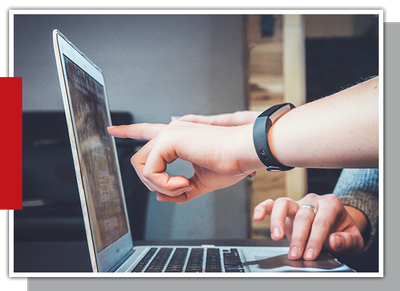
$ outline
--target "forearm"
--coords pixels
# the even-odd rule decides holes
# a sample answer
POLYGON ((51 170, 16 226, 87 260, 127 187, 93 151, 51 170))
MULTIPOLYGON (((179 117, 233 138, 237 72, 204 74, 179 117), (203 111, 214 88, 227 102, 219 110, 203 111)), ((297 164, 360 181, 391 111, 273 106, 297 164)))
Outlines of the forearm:
POLYGON ((373 168, 378 166, 379 146, 379 79, 375 78, 335 94, 304 105, 292 110, 277 121, 270 129, 268 139, 273 155, 283 164, 288 166, 314 168, 373 168))
MULTIPOLYGON (((152 190, 170 196, 185 196, 184 202, 204 193, 230 186, 257 170, 264 167, 256 152, 253 141, 253 123, 257 114, 253 112, 243 112, 228 116, 232 117, 229 123, 237 126, 226 126, 219 117, 204 124, 195 116, 183 118, 172 122, 168 125, 136 124, 108 128, 109 133, 116 137, 151 140, 131 160, 142 181, 152 190), (177 159, 182 159, 192 163, 194 170, 194 177, 188 178, 181 176, 170 177, 165 171, 168 165, 177 159), (186 195, 189 190, 191 195, 186 195)), ((331 96, 299 107, 291 111, 278 120, 271 128, 267 137, 273 154, 278 161, 287 166, 324 168, 333 167, 343 168, 348 167, 376 167, 378 163, 378 140, 379 120, 378 80, 374 79, 331 96)))

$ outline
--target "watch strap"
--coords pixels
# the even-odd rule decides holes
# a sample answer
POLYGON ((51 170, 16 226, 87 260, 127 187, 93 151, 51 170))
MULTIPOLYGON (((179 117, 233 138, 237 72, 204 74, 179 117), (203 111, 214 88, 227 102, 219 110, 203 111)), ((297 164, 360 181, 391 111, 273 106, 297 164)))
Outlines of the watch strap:
POLYGON ((254 124, 253 129, 253 139, 256 151, 259 158, 267 168, 268 171, 285 171, 293 169, 293 167, 286 166, 277 161, 272 154, 269 146, 268 139, 268 132, 271 126, 281 117, 296 106, 290 103, 284 103, 282 104, 274 105, 266 110, 258 116, 254 124))

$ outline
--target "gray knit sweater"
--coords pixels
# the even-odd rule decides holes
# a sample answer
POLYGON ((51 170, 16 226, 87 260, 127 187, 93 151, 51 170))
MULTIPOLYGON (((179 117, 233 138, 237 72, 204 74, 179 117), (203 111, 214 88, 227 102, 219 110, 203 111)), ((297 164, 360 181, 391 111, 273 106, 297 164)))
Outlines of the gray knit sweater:
POLYGON ((348 205, 356 208, 363 212, 367 218, 369 226, 369 230, 366 231, 364 235, 364 240, 365 244, 364 251, 368 248, 375 234, 379 212, 378 198, 379 186, 379 173, 378 169, 344 169, 341 174, 334 190, 333 194, 337 195, 344 205, 348 205))

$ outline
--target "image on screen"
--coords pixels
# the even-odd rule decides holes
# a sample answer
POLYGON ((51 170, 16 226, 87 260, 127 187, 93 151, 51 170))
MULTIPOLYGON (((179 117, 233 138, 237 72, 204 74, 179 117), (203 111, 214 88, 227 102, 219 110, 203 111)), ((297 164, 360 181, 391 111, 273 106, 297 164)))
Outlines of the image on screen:
POLYGON ((114 148, 112 137, 108 134, 107 129, 109 122, 103 86, 68 58, 64 56, 72 112, 79 160, 86 197, 91 220, 90 224, 95 238, 96 252, 100 252, 127 233, 128 228, 125 209, 122 195, 123 191, 121 186, 116 154, 114 148))

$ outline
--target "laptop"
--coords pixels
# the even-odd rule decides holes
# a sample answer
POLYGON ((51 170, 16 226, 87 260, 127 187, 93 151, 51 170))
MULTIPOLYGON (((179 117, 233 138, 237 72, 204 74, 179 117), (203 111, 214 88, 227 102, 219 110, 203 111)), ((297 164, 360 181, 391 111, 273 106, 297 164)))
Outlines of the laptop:
POLYGON ((291 261, 287 260, 288 247, 256 247, 248 246, 234 247, 230 246, 220 247, 203 245, 191 246, 134 246, 129 223, 114 139, 107 132, 107 127, 111 125, 105 81, 102 71, 81 52, 62 34, 57 30, 53 30, 53 40, 55 55, 65 111, 85 227, 88 246, 93 272, 168 273, 224 273, 239 272, 243 273, 254 272, 352 272, 353 270, 337 261, 334 257, 326 253, 321 254, 316 261, 291 261))

